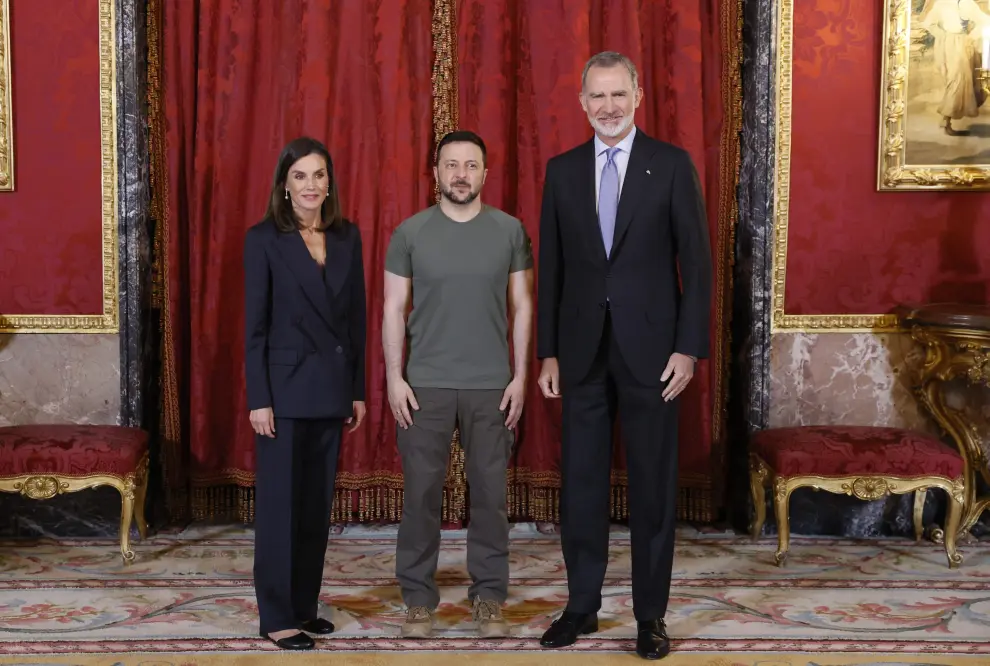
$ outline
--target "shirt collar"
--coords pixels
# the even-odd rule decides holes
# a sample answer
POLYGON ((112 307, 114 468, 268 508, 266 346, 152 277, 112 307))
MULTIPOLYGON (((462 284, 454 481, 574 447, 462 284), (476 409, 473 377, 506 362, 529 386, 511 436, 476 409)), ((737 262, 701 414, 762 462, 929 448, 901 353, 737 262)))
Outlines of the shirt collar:
MULTIPOLYGON (((615 146, 623 152, 630 154, 632 146, 637 130, 635 124, 634 124, 629 134, 615 146)), ((610 147, 601 140, 596 133, 594 137, 595 152, 596 156, 600 156, 610 147)))

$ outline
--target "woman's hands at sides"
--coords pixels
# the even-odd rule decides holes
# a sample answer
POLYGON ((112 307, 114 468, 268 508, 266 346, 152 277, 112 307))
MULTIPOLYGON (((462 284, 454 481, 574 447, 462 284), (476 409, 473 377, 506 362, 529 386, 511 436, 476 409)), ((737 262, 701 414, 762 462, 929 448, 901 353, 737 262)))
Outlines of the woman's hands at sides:
MULTIPOLYGON (((274 415, 271 407, 261 408, 262 409, 251 410, 249 414, 249 418, 253 431, 260 435, 275 438, 275 432, 274 415)), ((364 401, 353 401, 353 416, 345 419, 345 423, 351 425, 348 430, 352 432, 358 428, 364 420, 366 413, 366 405, 364 401)))
POLYGON ((355 431, 361 424, 366 414, 366 405, 364 401, 353 401, 353 416, 346 419, 345 423, 350 425, 349 432, 355 431))

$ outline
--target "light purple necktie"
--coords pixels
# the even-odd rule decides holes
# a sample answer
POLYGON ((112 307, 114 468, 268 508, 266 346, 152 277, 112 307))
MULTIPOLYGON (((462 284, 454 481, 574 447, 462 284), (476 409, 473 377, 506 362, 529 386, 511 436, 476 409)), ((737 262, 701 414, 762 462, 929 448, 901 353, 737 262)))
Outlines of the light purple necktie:
POLYGON ((619 183, 618 170, 614 158, 619 150, 618 146, 606 149, 607 160, 602 172, 599 190, 598 210, 600 227, 606 252, 606 256, 610 256, 613 242, 617 209, 619 200, 619 183))

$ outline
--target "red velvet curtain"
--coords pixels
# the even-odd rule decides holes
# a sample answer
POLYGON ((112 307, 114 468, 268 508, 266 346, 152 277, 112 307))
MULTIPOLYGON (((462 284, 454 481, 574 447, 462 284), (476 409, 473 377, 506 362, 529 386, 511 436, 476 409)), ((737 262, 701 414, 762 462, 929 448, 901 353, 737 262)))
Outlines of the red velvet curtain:
MULTIPOLYGON (((486 201, 519 217, 537 243, 542 184, 547 159, 593 136, 579 103, 580 79, 585 60, 598 51, 615 50, 630 56, 637 65, 645 98, 637 114, 637 125, 648 134, 684 147, 692 156, 704 186, 717 278, 712 310, 712 357, 700 362, 696 378, 684 394, 680 423, 680 475, 679 518, 707 521, 714 520, 724 482, 723 427, 727 360, 729 265, 731 259, 738 157, 740 10, 738 0, 701 0, 694 2, 647 0, 569 0, 565 2, 533 2, 529 0, 456 0, 459 112, 459 126, 481 133, 489 149, 489 174, 483 195, 486 201)), ((556 490, 559 486, 560 405, 542 399, 535 381, 539 369, 534 358, 527 404, 512 472, 516 513, 544 520, 557 520, 556 490)), ((613 518, 626 518, 624 450, 619 444, 613 465, 613 518)))
MULTIPOLYGON (((438 134, 455 127, 475 129, 487 140, 491 158, 485 200, 520 217, 536 243, 543 172, 548 158, 591 137, 578 101, 581 69, 592 52, 618 49, 637 61, 646 98, 636 117, 641 129, 690 150, 705 186, 717 273, 712 325, 713 350, 682 401, 680 518, 708 521, 716 516, 722 485, 728 295, 737 163, 739 0, 700 0, 696 3, 650 0, 570 0, 563 2, 488 0, 270 2, 266 0, 150 0, 149 15, 153 214, 156 220, 156 284, 162 309, 162 449, 168 505, 172 517, 253 516, 254 448, 244 398, 241 252, 244 233, 263 214, 277 154, 286 141, 305 133, 325 141, 333 156, 345 213, 362 228, 369 309, 368 414, 364 427, 344 440, 334 520, 397 520, 401 509, 402 476, 385 392, 380 337, 383 260, 390 234, 400 221, 434 201, 430 153, 438 134)), ((510 479, 510 514, 514 519, 557 520, 559 406, 538 396, 535 360, 527 405, 510 479)), ((467 517, 462 450, 454 445, 444 500, 447 523, 467 517)), ((616 452, 613 516, 626 518, 624 461, 621 446, 616 452)))
POLYGON ((254 446, 245 403, 243 360, 243 286, 242 247, 245 230, 263 217, 277 156, 286 142, 305 133, 326 142, 332 155, 345 215, 360 227, 364 245, 369 312, 367 420, 362 428, 343 442, 336 519, 397 519, 402 483, 392 421, 387 405, 380 337, 383 261, 390 234, 404 217, 430 204, 434 193, 428 156, 433 142, 431 65, 433 57, 431 3, 398 0, 282 2, 267 0, 157 0, 150 5, 153 180, 159 224, 159 272, 163 312, 163 442, 166 488, 172 517, 233 515, 247 521, 253 517, 254 446))

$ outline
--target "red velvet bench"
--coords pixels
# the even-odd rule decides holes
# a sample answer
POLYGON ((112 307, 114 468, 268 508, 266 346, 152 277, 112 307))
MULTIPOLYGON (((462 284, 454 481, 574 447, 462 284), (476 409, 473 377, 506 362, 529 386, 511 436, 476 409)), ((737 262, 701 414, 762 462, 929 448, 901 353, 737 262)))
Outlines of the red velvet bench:
POLYGON ((940 488, 946 492, 949 500, 944 536, 944 543, 950 569, 961 564, 962 556, 955 550, 964 499, 964 462, 957 450, 933 436, 905 429, 855 426, 805 426, 763 430, 755 434, 750 446, 750 484, 755 516, 751 527, 754 540, 760 535, 765 519, 765 488, 772 485, 778 532, 778 547, 775 557, 776 564, 783 565, 789 546, 789 497, 796 488, 806 487, 854 496, 863 500, 877 500, 889 494, 915 493, 913 519, 916 540, 920 540, 923 532, 922 513, 928 488, 940 488))
POLYGON ((120 549, 126 564, 132 562, 136 556, 129 546, 129 530, 133 519, 142 538, 146 537, 147 528, 144 515, 144 508, 148 479, 148 433, 140 429, 127 427, 83 425, 25 425, 0 428, 0 491, 20 494, 33 499, 46 500, 59 494, 107 485, 115 488, 121 493, 122 503, 120 534, 120 549))

